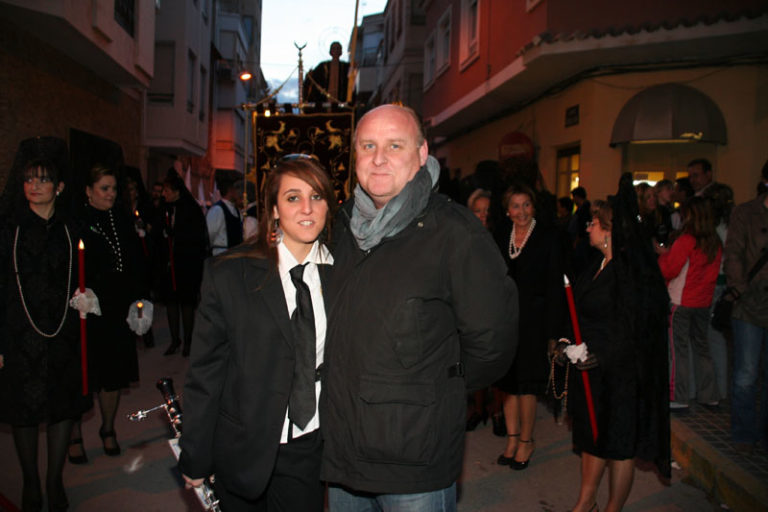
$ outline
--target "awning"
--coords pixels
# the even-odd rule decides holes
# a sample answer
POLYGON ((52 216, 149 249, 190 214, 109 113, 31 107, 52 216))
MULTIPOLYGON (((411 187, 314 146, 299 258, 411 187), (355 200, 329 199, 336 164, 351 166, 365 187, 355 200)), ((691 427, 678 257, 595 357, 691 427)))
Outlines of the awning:
POLYGON ((715 102, 706 95, 693 87, 672 83, 668 83, 649 87, 628 100, 618 115, 614 125, 610 145, 634 142, 680 142, 687 141, 726 144, 727 140, 724 117, 715 102))

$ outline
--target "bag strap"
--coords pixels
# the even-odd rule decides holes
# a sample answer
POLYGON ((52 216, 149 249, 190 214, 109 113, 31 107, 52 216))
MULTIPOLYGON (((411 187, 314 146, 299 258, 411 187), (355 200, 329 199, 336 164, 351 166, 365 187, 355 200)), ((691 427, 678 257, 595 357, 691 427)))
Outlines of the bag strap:
POLYGON ((747 282, 750 282, 759 272, 768 260, 768 246, 763 249, 763 253, 756 263, 754 264, 752 268, 749 272, 747 276, 747 282))
MULTIPOLYGON (((747 276, 747 283, 749 283, 759 272, 762 268, 768 261, 768 245, 763 251, 763 253, 750 270, 747 276)), ((729 287, 723 292, 722 296, 730 295, 733 301, 738 300, 741 295, 734 287, 729 287)))

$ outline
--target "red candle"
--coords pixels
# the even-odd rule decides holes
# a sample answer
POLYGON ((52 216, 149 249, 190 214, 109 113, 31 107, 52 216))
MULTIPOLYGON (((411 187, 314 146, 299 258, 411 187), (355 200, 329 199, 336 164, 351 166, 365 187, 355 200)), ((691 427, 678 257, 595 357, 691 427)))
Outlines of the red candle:
POLYGON ((140 320, 143 316, 143 306, 144 308, 143 302, 139 301, 137 304, 137 316, 140 320))
POLYGON ((85 291, 85 269, 84 246, 84 242, 80 238, 78 248, 78 261, 79 283, 79 291, 84 294, 85 291))
MULTIPOLYGON (((82 385, 82 393, 84 397, 88 394, 87 352, 87 335, 86 314, 80 312, 80 328, 81 350, 81 363, 82 385)), ((78 255, 79 289, 80 293, 85 293, 85 267, 84 244, 81 238, 78 245, 78 255)))
MULTIPOLYGON (((140 231, 139 235, 142 245, 143 252, 146 258, 149 255, 148 250, 146 243, 145 237, 140 231)), ((144 226, 139 214, 139 212, 137 209, 133 211, 136 218, 136 224, 139 229, 143 231, 144 226)))
MULTIPOLYGON (((589 416, 593 437, 593 442, 597 442, 598 431, 591 387, 587 371, 581 371, 581 374, 584 387, 589 416)), ((564 275, 564 283, 574 335, 575 344, 578 345, 582 344, 580 329, 575 307, 575 303, 571 286, 569 281, 566 275, 564 275)))

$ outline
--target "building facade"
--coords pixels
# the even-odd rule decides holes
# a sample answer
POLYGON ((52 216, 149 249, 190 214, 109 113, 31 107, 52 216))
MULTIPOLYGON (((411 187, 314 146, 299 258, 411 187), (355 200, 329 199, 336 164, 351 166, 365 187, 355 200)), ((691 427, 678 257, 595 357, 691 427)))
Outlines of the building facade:
MULTIPOLYGON (((376 100, 376 94, 382 81, 382 69, 378 64, 383 61, 382 53, 384 42, 384 17, 383 13, 363 16, 357 34, 357 41, 355 47, 355 62, 357 69, 355 87, 358 109, 367 110, 376 100)), ((351 41, 349 47, 352 48, 351 41)))
MULTIPOLYGON (((154 66, 155 1, 151 0, 122 1, 118 0, 95 0, 91 2, 53 2, 41 0, 0 0, 0 186, 4 183, 19 142, 26 138, 41 135, 57 136, 69 141, 84 140, 121 148, 123 161, 129 165, 146 168, 143 115, 144 107, 144 94, 151 80, 154 66)), ((73 155, 74 160, 89 161, 89 155, 73 155)))
POLYGON ((419 0, 389 0, 384 11, 384 35, 378 65, 381 70, 377 98, 379 103, 401 102, 421 113, 422 104, 423 60, 423 47, 425 35, 425 19, 423 2, 419 0))
POLYGON ((577 184, 584 186, 594 198, 614 193, 620 172, 633 171, 637 180, 673 179, 685 174, 687 161, 703 156, 713 161, 715 179, 733 186, 737 202, 751 198, 768 149, 760 140, 768 127, 768 10, 764 2, 747 0, 725 6, 716 1, 620 3, 603 0, 576 3, 565 0, 425 0, 426 28, 423 113, 433 152, 464 175, 471 173, 477 161, 531 154, 537 159, 547 187, 561 197, 577 184))

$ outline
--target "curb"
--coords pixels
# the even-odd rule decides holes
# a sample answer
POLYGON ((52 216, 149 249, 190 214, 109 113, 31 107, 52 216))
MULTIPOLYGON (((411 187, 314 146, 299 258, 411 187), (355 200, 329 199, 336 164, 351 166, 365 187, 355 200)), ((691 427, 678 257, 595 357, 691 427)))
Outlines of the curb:
POLYGON ((671 442, 672 456, 685 470, 694 483, 718 501, 725 504, 732 510, 738 512, 763 512, 768 510, 768 486, 713 448, 682 422, 671 418, 671 442))

